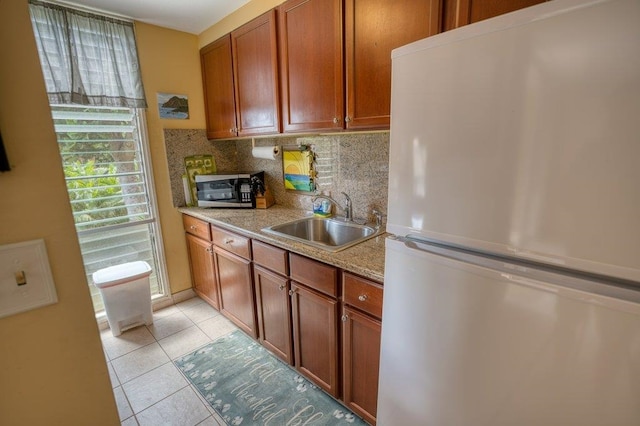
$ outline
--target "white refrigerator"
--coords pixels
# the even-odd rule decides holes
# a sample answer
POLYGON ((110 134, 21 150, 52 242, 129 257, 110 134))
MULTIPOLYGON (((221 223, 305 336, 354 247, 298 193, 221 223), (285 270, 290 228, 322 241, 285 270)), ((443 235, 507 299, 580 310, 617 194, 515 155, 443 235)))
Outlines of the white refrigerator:
POLYGON ((393 51, 388 219, 386 253, 378 408, 378 425, 490 426, 505 425, 640 425, 640 0, 575 1, 555 0, 412 43, 393 51))

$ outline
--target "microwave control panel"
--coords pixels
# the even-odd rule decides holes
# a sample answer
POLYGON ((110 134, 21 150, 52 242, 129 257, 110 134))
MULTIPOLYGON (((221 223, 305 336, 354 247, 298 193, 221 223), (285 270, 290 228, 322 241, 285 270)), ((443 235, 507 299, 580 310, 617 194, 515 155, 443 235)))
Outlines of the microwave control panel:
POLYGON ((241 202, 245 203, 246 202, 251 203, 251 187, 249 183, 241 183, 240 188, 240 190, 241 202))

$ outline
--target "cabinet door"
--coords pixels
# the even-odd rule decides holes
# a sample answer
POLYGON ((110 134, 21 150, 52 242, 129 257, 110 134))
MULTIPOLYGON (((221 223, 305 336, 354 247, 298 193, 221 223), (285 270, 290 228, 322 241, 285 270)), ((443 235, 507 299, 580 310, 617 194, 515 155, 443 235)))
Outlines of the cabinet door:
POLYGON ((263 346, 289 364, 293 366, 291 311, 290 298, 288 294, 289 288, 289 279, 271 272, 259 266, 254 265, 254 275, 256 298, 256 307, 259 327, 259 339, 263 346))
POLYGON ((250 261, 242 258, 217 247, 214 247, 214 253, 216 264, 217 274, 220 291, 220 311, 240 328, 252 337, 257 338, 255 314, 255 305, 250 261))
POLYGON ((234 96, 231 43, 230 35, 226 35, 203 48, 200 50, 206 117, 207 135, 209 139, 236 137, 235 103, 234 96))
POLYGON ((369 424, 375 424, 376 420, 380 352, 381 330, 381 321, 360 313, 345 306, 343 309, 342 326, 343 374, 343 399, 347 406, 366 420, 369 424))
POLYGON ((282 93, 282 115, 284 132, 297 132, 309 130, 343 129, 342 119, 344 108, 342 37, 342 0, 289 0, 278 7, 281 87, 282 93))
POLYGON ((445 0, 443 15, 443 29, 448 30, 514 11, 544 2, 546 0, 445 0))
POLYGON ((336 300, 315 292, 293 282, 291 286, 292 302, 292 315, 294 334, 294 344, 295 368, 331 395, 339 399, 340 395, 338 377, 338 331, 337 326, 338 304, 336 300))
POLYGON ((233 60, 233 69, 238 130, 238 135, 242 136, 266 133, 278 133, 280 129, 280 121, 277 54, 276 11, 272 10, 237 29, 231 33, 233 60))
POLYGON ((211 242, 203 240, 187 233, 186 237, 190 262, 190 266, 194 290, 199 296, 205 300, 215 308, 219 309, 218 291, 214 263, 212 246, 211 242))
POLYGON ((346 0, 345 9, 345 47, 347 107, 345 122, 347 129, 376 128, 389 128, 390 121, 391 73, 391 51, 395 48, 438 33, 440 17, 439 0, 346 0))

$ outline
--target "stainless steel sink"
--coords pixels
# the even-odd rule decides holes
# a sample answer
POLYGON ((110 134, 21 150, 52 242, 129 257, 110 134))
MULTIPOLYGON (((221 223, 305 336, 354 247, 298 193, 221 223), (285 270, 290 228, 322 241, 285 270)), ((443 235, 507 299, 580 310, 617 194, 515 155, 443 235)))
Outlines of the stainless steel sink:
POLYGON ((333 218, 323 218, 314 216, 301 219, 274 226, 263 228, 262 231, 275 235, 311 245, 326 250, 336 252, 352 246, 382 233, 381 230, 374 227, 355 223, 333 218))

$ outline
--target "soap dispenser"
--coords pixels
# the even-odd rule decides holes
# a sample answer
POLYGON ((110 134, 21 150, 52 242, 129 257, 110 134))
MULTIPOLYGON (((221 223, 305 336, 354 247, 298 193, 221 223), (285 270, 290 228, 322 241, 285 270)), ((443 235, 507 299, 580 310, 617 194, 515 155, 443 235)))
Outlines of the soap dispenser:
MULTIPOLYGON (((331 207, 332 209, 331 203, 328 199, 317 197, 313 203, 313 212, 314 216, 323 217, 331 217, 331 207)), ((327 196, 323 191, 316 195, 322 195, 327 196)))

